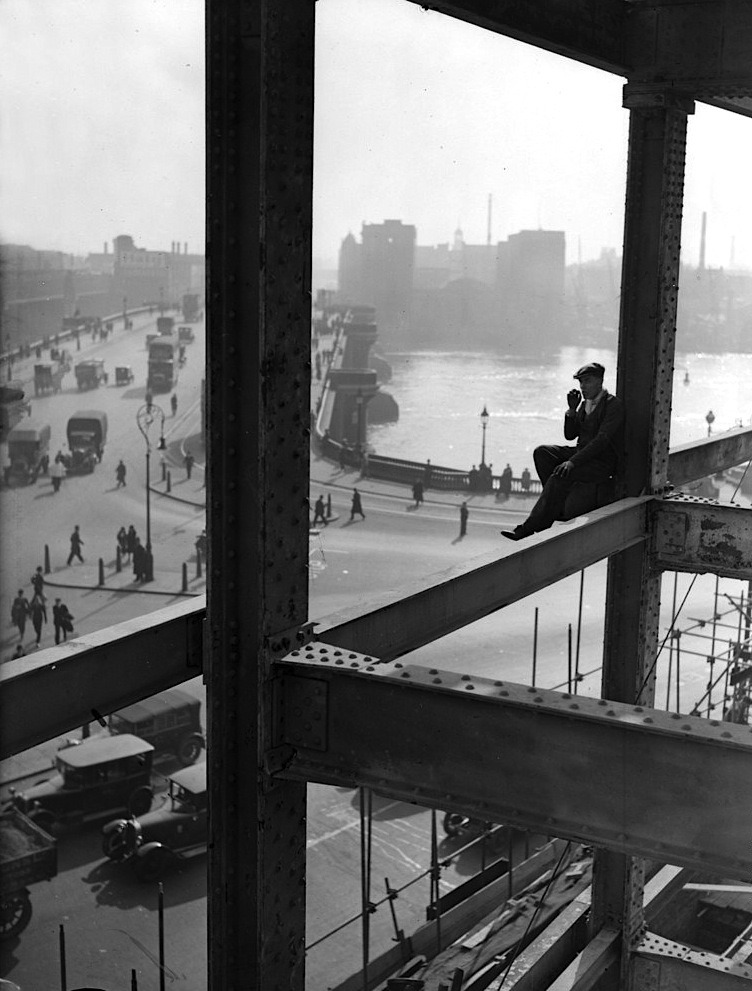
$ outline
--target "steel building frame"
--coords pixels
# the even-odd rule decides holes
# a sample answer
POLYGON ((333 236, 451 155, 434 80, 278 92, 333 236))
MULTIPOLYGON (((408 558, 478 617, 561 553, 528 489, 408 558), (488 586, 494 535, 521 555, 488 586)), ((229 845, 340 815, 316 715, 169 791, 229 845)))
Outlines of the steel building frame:
POLYGON ((385 794, 491 812, 546 832, 591 840, 597 848, 587 946, 563 924, 551 939, 560 952, 539 954, 534 985, 522 974, 514 987, 735 988, 750 983, 742 967, 732 972, 662 946, 644 932, 643 855, 742 872, 751 863, 742 832, 752 808, 731 782, 748 779, 752 765, 752 738, 746 729, 669 716, 652 708, 661 570, 709 571, 752 579, 752 552, 747 510, 666 495, 666 488, 752 458, 752 430, 688 446, 669 457, 668 444, 687 116, 697 100, 752 114, 752 4, 743 0, 450 0, 422 5, 625 76, 630 125, 617 391, 627 405, 626 500, 528 543, 505 560, 481 559, 374 604, 366 615, 333 617, 312 634, 307 609, 311 204, 313 125, 314 0, 226 0, 208 5, 209 496, 210 551, 208 601, 180 605, 5 665, 2 756, 17 751, 203 671, 207 686, 211 839, 209 887, 209 989, 304 989, 306 780, 377 785, 385 794), (609 558, 602 700, 587 700, 402 665, 395 658, 605 556, 609 558), (387 759, 371 713, 395 726, 409 707, 411 732, 396 734, 387 759), (451 754, 434 749, 448 720, 456 728, 451 754), (579 770, 576 809, 561 782, 571 783, 575 751, 579 770), (475 726, 495 742, 480 761, 475 726), (547 747, 518 746, 544 736, 547 747))

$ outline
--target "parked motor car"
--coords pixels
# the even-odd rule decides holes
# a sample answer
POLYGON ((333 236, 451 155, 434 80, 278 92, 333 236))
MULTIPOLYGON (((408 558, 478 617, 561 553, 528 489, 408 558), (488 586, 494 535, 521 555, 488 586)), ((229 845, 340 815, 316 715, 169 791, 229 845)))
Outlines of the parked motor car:
POLYGON ((56 754, 53 776, 13 795, 13 805, 48 832, 60 826, 92 821, 126 812, 138 816, 148 811, 152 802, 151 771, 154 748, 151 744, 131 734, 113 736, 104 734, 78 742, 68 741, 56 754))
POLYGON ((173 688, 119 710, 111 714, 108 721, 109 729, 112 734, 130 733, 150 743, 158 753, 171 752, 186 766, 196 762, 206 745, 200 721, 200 700, 179 688, 173 688))
POLYGON ((114 820, 103 827, 103 853, 111 860, 117 862, 130 862, 140 880, 151 881, 159 879, 180 860, 190 859, 206 852, 208 827, 207 810, 206 763, 202 762, 174 773, 168 780, 168 790, 162 804, 144 815, 114 820))

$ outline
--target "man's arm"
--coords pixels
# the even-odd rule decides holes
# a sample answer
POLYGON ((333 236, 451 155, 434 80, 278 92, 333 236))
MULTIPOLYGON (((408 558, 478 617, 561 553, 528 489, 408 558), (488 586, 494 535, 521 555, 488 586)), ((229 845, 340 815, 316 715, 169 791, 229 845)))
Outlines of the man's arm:
POLYGON ((564 428, 565 439, 569 440, 573 440, 579 436, 581 419, 577 414, 579 404, 582 397, 578 389, 571 389, 567 395, 568 408, 565 413, 564 428))
POLYGON ((616 397, 610 396, 605 400, 606 406, 605 413, 598 432, 591 442, 576 452, 571 459, 571 463, 575 466, 584 464, 599 457, 605 452, 610 450, 618 453, 618 443, 624 423, 625 417, 624 404, 616 397))

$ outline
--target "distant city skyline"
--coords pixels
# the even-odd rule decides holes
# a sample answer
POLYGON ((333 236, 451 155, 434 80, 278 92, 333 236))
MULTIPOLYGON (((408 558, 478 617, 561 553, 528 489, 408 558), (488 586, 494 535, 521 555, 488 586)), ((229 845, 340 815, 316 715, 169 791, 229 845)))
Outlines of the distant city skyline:
MULTIPOLYGON (((474 27, 404 0, 317 0, 316 42, 313 257, 333 268, 342 238, 365 224, 396 218, 417 226, 420 244, 445 243, 459 225, 469 244, 486 243, 488 194, 493 195, 493 242, 525 229, 565 230, 568 262, 597 258, 604 247, 622 251, 628 112, 621 107, 623 79, 474 27)), ((5 43, 0 71, 0 233, 1 241, 78 255, 96 251, 118 234, 129 234, 148 250, 167 250, 173 240, 187 241, 191 252, 203 250, 205 217, 204 16, 202 0, 181 0, 179 18, 172 0, 2 0, 0 29, 5 43)), ((748 194, 747 164, 752 157, 752 130, 747 118, 699 104, 689 121, 682 249, 685 263, 698 263, 702 211, 708 214, 706 264, 752 268, 752 197, 748 194)))

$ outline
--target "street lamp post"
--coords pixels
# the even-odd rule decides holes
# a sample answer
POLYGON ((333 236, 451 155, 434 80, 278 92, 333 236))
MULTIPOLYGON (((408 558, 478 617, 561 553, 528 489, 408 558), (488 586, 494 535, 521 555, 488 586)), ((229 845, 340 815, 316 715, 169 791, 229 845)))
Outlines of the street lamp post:
POLYGON ((127 330, 127 296, 123 296, 123 312, 124 330, 127 330))
POLYGON ((363 436, 363 414, 364 398, 360 389, 359 389, 356 396, 356 429, 357 433, 356 448, 358 455, 362 454, 364 437, 363 436))
POLYGON ((486 434, 487 427, 490 416, 484 403, 484 407, 480 415, 482 426, 482 446, 481 467, 485 467, 486 434))
POLYGON ((147 392, 146 397, 146 403, 138 409, 136 416, 138 427, 146 442, 146 564, 145 573, 146 581, 152 581, 154 576, 153 559, 151 539, 150 496, 150 458, 152 447, 150 432, 157 421, 159 428, 159 441, 156 449, 162 451, 166 449, 165 439, 163 434, 165 415, 161 407, 153 403, 151 393, 147 392))

